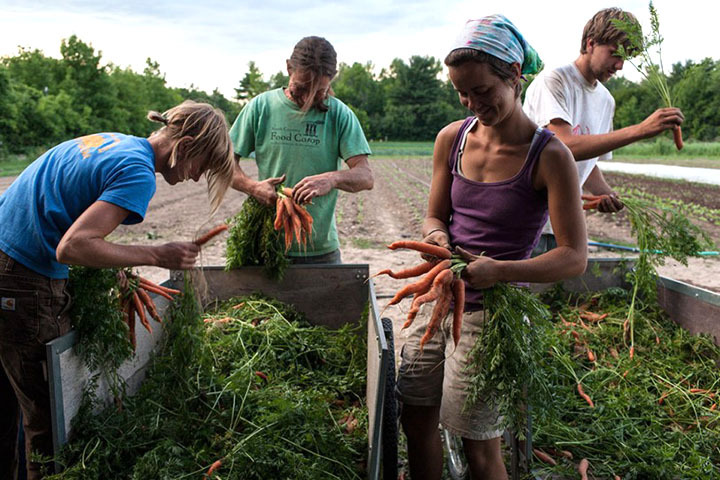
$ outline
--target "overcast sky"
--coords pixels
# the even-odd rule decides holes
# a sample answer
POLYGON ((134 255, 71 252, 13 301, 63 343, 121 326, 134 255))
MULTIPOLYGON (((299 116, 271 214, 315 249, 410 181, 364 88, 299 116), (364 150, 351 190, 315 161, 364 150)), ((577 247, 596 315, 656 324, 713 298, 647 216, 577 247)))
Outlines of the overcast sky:
MULTIPOLYGON (((308 35, 324 36, 334 45, 341 63, 372 62, 378 72, 396 57, 407 61, 412 55, 428 55, 442 59, 465 20, 499 12, 509 17, 538 51, 548 67, 560 66, 577 58, 583 25, 597 10, 610 6, 618 6, 637 15, 645 30, 649 30, 647 1, 624 0, 614 3, 592 0, 474 0, 399 0, 395 1, 261 0, 173 0, 109 2, 103 0, 38 1, 0 0, 0 56, 15 55, 19 46, 41 50, 48 56, 59 57, 60 41, 74 34, 102 53, 102 64, 110 63, 142 72, 148 57, 158 62, 170 86, 195 86, 209 92, 216 88, 229 97, 247 70, 248 61, 254 60, 266 78, 285 68, 285 61, 297 40, 308 35)), ((685 60, 720 59, 720 48, 716 39, 720 2, 708 0, 655 0, 664 39, 663 58, 666 65, 685 60)), ((625 68, 627 78, 638 80, 630 65, 625 68)))

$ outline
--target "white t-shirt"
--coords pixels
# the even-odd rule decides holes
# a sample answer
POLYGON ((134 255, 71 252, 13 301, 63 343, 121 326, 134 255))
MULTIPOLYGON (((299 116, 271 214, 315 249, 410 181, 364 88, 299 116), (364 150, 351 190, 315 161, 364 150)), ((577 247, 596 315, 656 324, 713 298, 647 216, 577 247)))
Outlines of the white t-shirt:
MULTIPOLYGON (((571 125, 573 134, 580 135, 609 133, 612 129, 615 104, 614 98, 603 84, 597 81, 593 86, 585 79, 575 65, 572 63, 552 70, 543 70, 527 88, 523 109, 528 116, 540 126, 547 126, 553 119, 560 119, 571 125)), ((598 160, 608 160, 612 158, 612 151, 598 157, 575 162, 578 169, 579 187, 584 184, 598 160)), ((549 222, 542 232, 552 233, 549 222)))

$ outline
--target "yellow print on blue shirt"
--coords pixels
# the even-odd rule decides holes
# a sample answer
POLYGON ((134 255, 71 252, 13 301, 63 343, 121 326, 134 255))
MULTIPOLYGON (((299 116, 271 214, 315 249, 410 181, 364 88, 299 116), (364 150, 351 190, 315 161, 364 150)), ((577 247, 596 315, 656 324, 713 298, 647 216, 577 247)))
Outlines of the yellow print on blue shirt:
POLYGON ((108 134, 94 134, 81 137, 77 139, 78 145, 83 158, 88 159, 94 152, 102 153, 115 146, 121 141, 114 134, 110 133, 108 134))

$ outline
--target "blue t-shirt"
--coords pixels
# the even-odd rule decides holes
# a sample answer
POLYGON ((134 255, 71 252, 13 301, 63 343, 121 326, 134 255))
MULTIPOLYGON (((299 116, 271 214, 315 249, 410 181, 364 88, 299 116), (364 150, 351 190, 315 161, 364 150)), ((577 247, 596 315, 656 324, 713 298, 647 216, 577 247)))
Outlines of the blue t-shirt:
POLYGON ((115 133, 99 133, 67 141, 50 149, 25 169, 22 173, 0 197, 0 250, 27 267, 50 278, 68 278, 68 267, 56 260, 56 248, 63 235, 80 215, 91 205, 99 200, 112 203, 131 212, 122 223, 133 224, 141 222, 156 188, 154 151, 147 139, 115 133))

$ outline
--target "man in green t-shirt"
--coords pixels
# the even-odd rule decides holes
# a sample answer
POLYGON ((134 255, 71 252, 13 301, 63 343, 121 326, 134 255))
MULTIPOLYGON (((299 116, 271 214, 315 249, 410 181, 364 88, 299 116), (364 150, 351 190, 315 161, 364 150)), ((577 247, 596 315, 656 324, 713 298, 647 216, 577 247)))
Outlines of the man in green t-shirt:
POLYGON ((319 37, 305 37, 297 44, 287 64, 289 79, 288 87, 268 91, 252 99, 239 114, 230 131, 236 157, 247 157, 254 151, 258 168, 258 181, 251 179, 237 166, 232 186, 254 197, 264 204, 274 206, 277 198, 275 187, 281 183, 293 188, 293 197, 296 202, 305 204, 314 221, 312 236, 306 249, 295 243, 287 253, 294 263, 341 263, 335 216, 338 189, 350 192, 372 189, 373 175, 368 162, 369 146, 356 116, 344 103, 330 95, 330 83, 337 72, 335 51, 329 41, 319 37), (345 161, 349 168, 343 170, 341 160, 345 161))

